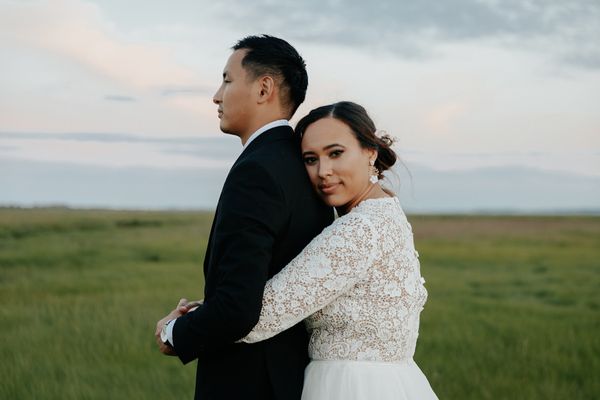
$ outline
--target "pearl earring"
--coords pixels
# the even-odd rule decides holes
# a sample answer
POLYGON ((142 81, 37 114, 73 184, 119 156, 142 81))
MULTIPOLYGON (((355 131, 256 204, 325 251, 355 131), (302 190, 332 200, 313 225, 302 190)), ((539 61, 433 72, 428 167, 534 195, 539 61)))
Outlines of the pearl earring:
POLYGON ((374 184, 378 182, 379 178, 378 179, 379 171, 374 165, 375 161, 374 160, 370 160, 370 177, 369 179, 372 184, 374 184))

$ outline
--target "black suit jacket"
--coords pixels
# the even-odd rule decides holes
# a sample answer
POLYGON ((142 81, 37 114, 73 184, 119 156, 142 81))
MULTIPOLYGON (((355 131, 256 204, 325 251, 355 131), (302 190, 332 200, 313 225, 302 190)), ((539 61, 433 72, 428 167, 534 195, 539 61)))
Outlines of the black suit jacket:
POLYGON ((204 260, 205 290, 204 304, 196 310, 178 319, 173 328, 173 339, 176 351, 182 362, 187 363, 198 358, 195 399, 258 399, 300 399, 302 389, 304 369, 308 361, 307 349, 308 336, 302 323, 266 341, 254 344, 233 343, 248 334, 259 319, 265 283, 300 252, 303 248, 333 220, 333 211, 318 198, 312 189, 302 161, 300 149, 289 126, 269 129, 252 141, 239 157, 228 174, 217 207, 204 260))

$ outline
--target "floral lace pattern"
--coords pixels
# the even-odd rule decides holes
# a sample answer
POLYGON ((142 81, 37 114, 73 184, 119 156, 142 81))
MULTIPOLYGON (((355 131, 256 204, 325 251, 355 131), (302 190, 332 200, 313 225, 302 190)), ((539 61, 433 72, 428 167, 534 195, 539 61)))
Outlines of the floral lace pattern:
POLYGON ((315 360, 330 360, 335 359, 396 362, 412 358, 418 337, 419 316, 428 295, 421 276, 417 252, 414 247, 412 230, 396 197, 364 200, 349 213, 337 219, 319 235, 289 264, 266 284, 259 322, 242 342, 255 342, 271 337, 304 319, 310 333, 309 356, 315 360))

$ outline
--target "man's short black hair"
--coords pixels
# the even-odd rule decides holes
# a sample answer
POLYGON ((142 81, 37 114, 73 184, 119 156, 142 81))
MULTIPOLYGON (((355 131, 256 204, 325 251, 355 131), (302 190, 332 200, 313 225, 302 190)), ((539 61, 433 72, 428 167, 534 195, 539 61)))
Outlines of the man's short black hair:
POLYGON ((242 66, 255 78, 268 74, 273 76, 278 82, 280 86, 280 99, 283 106, 289 109, 290 118, 304 100, 308 84, 308 79, 305 62, 296 50, 285 40, 272 36, 263 34, 250 36, 241 39, 233 46, 231 50, 248 50, 242 61, 242 66))

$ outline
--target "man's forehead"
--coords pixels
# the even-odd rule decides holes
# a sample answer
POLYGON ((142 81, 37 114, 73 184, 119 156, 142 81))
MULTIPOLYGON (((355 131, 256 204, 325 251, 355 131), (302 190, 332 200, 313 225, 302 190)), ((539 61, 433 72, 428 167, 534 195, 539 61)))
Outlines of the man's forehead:
POLYGON ((235 50, 229 57, 227 61, 226 66, 238 65, 239 66, 244 58, 248 51, 247 49, 242 49, 238 50, 235 50))
POLYGON ((229 57, 223 70, 223 75, 230 74, 233 72, 238 71, 242 69, 241 63, 247 51, 246 49, 240 49, 242 50, 237 50, 232 53, 229 57))

